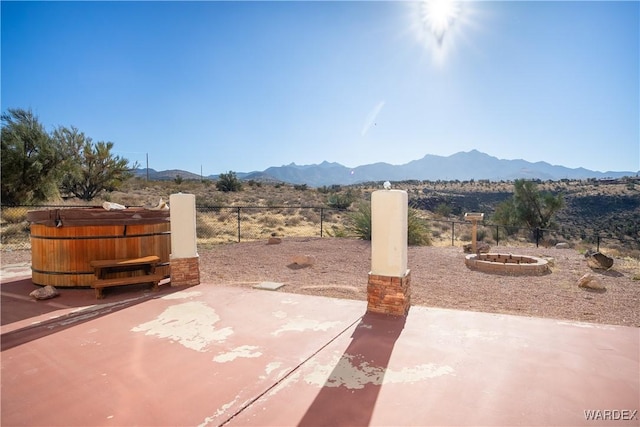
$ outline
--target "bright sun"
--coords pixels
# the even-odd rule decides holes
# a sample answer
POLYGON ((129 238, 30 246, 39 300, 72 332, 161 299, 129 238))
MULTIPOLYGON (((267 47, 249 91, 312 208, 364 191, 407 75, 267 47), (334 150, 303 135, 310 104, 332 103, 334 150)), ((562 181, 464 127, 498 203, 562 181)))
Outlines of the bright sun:
POLYGON ((420 3, 420 18, 423 26, 427 28, 433 35, 439 44, 441 45, 446 34, 449 29, 454 23, 460 12, 458 2, 451 0, 427 0, 420 3))
POLYGON ((411 28, 417 39, 431 55, 436 62, 442 65, 456 45, 456 39, 462 36, 463 29, 469 22, 469 16, 472 12, 468 2, 452 0, 425 0, 409 3, 411 22, 411 28))

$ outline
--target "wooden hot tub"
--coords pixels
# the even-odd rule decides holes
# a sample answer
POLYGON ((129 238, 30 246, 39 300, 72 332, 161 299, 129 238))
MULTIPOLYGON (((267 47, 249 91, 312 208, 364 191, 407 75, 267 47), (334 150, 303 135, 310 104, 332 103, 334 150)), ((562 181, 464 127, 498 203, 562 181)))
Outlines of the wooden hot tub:
POLYGON ((72 209, 57 209, 28 212, 27 218, 30 223, 31 232, 32 280, 34 284, 61 287, 88 287, 95 278, 90 262, 95 260, 133 258, 155 255, 161 259, 155 272, 166 277, 170 275, 169 265, 170 257, 170 216, 168 210, 150 210, 139 208, 130 208, 122 210, 106 210, 102 208, 74 208, 72 209))

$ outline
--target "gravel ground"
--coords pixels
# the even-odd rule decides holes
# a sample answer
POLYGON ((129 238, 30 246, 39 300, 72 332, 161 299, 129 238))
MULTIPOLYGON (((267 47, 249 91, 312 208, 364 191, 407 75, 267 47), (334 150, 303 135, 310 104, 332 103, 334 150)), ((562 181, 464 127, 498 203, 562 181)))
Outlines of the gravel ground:
MULTIPOLYGON (((411 304, 415 305, 540 317, 640 327, 640 263, 630 259, 616 259, 613 268, 607 271, 600 271, 589 268, 583 255, 572 249, 521 247, 494 247, 491 251, 553 258, 552 273, 541 276, 512 276, 491 274, 469 270, 464 263, 465 255, 460 247, 410 247, 408 251, 408 266, 411 271, 411 304), (578 279, 586 273, 592 273, 607 289, 603 292, 586 290, 577 286, 578 279)), ((286 285, 278 291, 349 299, 365 300, 368 274, 370 267, 370 242, 348 239, 307 238, 303 239, 285 239, 279 245, 268 245, 264 241, 216 246, 211 249, 200 251, 201 282, 236 286, 251 286, 263 281, 278 282, 286 285), (307 255, 316 260, 312 266, 303 267, 293 263, 294 257, 307 255)))
MULTIPOLYGON (((640 327, 640 264, 638 260, 616 258, 613 268, 607 271, 593 270, 587 266, 584 256, 572 249, 494 246, 490 251, 552 258, 552 273, 541 276, 512 276, 492 274, 469 270, 464 263, 464 253, 460 247, 430 247, 410 247, 408 251, 408 266, 411 271, 411 304, 424 306, 540 317, 640 327), (591 273, 606 287, 606 291, 589 291, 577 286, 578 279, 586 273, 591 273)), ((199 249, 201 282, 207 284, 249 287, 264 281, 284 283, 278 292, 285 292, 362 300, 366 300, 367 279, 370 268, 370 242, 347 239, 325 238, 286 238, 280 244, 270 245, 263 241, 221 245, 199 249), (309 256, 313 261, 312 265, 302 266, 293 262, 298 256, 309 256)), ((26 251, 2 252, 2 265, 30 261, 30 252, 26 251)))

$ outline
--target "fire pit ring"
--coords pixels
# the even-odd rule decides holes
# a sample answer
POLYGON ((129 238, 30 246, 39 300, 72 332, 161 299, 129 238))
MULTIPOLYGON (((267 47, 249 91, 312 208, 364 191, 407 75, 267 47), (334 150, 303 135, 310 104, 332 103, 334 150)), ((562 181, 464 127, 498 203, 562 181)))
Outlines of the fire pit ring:
POLYGON ((550 273, 548 261, 544 259, 532 256, 528 256, 512 254, 488 253, 481 254, 470 254, 465 257, 465 263, 469 269, 490 273, 514 275, 527 275, 536 276, 550 273))

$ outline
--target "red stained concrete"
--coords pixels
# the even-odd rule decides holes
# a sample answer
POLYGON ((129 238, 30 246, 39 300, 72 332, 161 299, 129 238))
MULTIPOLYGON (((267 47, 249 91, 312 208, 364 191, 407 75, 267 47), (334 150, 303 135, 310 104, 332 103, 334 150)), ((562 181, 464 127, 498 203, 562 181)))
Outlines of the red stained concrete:
POLYGON ((586 420, 584 410, 617 410, 615 417, 640 409, 640 332, 635 328, 419 307, 412 307, 406 319, 367 314, 365 302, 203 284, 185 289, 162 286, 157 294, 140 287, 122 288, 108 292, 105 300, 96 301, 92 290, 63 290, 60 298, 35 303, 24 297, 34 288, 25 277, 2 282, 1 422, 3 426, 169 426, 416 425, 565 425, 639 425, 638 416, 631 420, 586 420))

